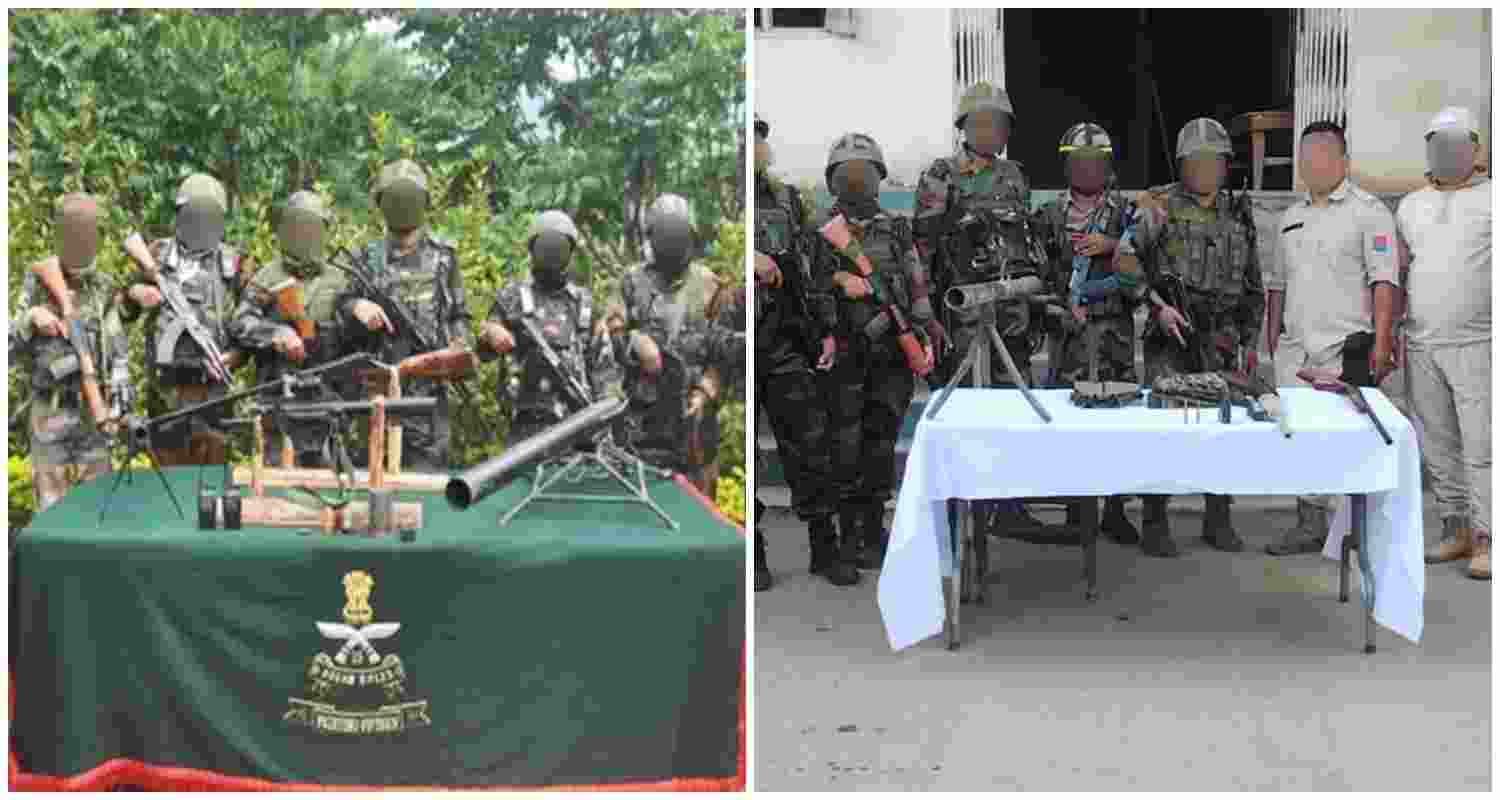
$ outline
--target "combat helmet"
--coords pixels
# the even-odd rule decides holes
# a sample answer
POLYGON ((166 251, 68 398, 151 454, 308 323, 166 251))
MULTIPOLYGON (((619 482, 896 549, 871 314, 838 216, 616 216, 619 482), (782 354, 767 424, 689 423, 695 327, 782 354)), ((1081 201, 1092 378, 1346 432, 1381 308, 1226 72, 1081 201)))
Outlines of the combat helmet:
POLYGON ((1176 154, 1178 158, 1186 158, 1195 153, 1207 150, 1219 156, 1232 157, 1233 151, 1230 138, 1223 126, 1211 118, 1201 117, 1188 122, 1180 131, 1177 141, 1176 154))
POLYGON ((1065 157, 1071 153, 1112 155, 1113 151, 1111 139, 1108 134, 1101 126, 1091 123, 1078 123, 1068 129, 1063 135, 1059 143, 1058 152, 1065 157))
POLYGON ((962 129, 968 115, 976 111, 989 110, 1003 112, 1014 122, 1015 114, 1012 104, 1005 90, 995 87, 987 81, 981 81, 970 87, 961 98, 954 122, 955 128, 962 129))
POLYGON ((543 211, 537 215, 527 233, 526 241, 529 248, 537 236, 544 232, 554 232, 561 233, 569 239, 575 248, 579 239, 579 233, 573 221, 564 211, 554 209, 543 211))
POLYGON ((207 200, 216 204, 221 212, 227 210, 227 194, 223 186, 217 179, 210 175, 202 173, 196 173, 186 178, 179 187, 175 199, 175 205, 180 207, 194 200, 207 200))
POLYGON ((873 163, 877 170, 881 180, 885 180, 888 174, 882 151, 877 142, 871 137, 862 133, 847 133, 834 142, 830 150, 825 171, 825 182, 831 186, 833 172, 840 164, 854 160, 867 160, 873 163))
POLYGON ((407 181, 414 184, 424 192, 427 192, 427 175, 420 165, 408 159, 401 159, 390 163, 384 166, 378 176, 373 191, 377 206, 381 193, 391 188, 400 181, 407 181))

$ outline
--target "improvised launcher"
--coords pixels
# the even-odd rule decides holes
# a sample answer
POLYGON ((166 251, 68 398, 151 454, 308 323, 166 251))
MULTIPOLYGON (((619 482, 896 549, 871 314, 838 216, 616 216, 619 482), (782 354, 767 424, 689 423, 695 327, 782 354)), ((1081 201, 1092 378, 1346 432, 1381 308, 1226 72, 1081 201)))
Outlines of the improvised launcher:
MULTIPOLYGON (((981 358, 981 348, 992 346, 999 355, 1012 381, 1042 420, 1051 423, 1051 416, 1041 405, 1029 388, 1029 381, 1024 379, 995 326, 993 317, 995 303, 1006 300, 1027 298, 1044 288, 1041 279, 1034 276, 1027 276, 951 287, 944 293, 943 302, 955 312, 983 308, 988 308, 990 317, 979 324, 986 335, 976 336, 962 362, 933 404, 928 414, 928 419, 934 418, 948 400, 951 393, 981 358)), ((987 381, 987 375, 981 379, 987 381)))
POLYGON ((612 397, 592 404, 533 436, 516 443, 500 455, 472 467, 449 480, 445 495, 452 508, 464 511, 511 482, 532 466, 536 466, 531 491, 500 517, 498 524, 503 527, 531 502, 538 500, 569 502, 626 502, 647 505, 675 531, 680 526, 650 498, 645 485, 646 472, 666 478, 670 472, 645 465, 639 458, 616 447, 611 440, 607 426, 629 409, 628 399, 612 397), (547 489, 566 477, 576 482, 588 476, 590 466, 625 489, 625 495, 608 495, 596 493, 548 494, 547 489), (566 454, 565 449, 592 436, 598 436, 593 450, 566 454), (549 471, 548 465, 562 461, 549 471), (631 479, 624 472, 634 472, 631 479))

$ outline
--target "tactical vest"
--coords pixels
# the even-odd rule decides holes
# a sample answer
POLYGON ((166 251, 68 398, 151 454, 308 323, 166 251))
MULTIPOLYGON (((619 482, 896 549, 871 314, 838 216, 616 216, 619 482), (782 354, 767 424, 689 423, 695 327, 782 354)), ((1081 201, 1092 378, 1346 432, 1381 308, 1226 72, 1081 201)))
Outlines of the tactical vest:
MULTIPOLYGON (((270 288, 288 279, 294 279, 302 284, 304 310, 306 317, 314 323, 316 333, 314 347, 294 368, 307 369, 344 355, 341 324, 338 308, 338 302, 350 283, 344 273, 326 265, 317 273, 305 278, 292 273, 284 260, 278 259, 255 273, 253 281, 258 290, 268 292, 270 288)), ((282 314, 272 295, 265 310, 270 321, 294 327, 293 322, 282 314)), ((281 368, 293 365, 284 357, 278 355, 274 362, 273 372, 278 375, 281 368)))
MULTIPOLYGON (((1049 290, 1064 298, 1068 297, 1073 268, 1073 244, 1067 224, 1067 208, 1069 196, 1066 190, 1058 199, 1044 206, 1039 217, 1044 230, 1040 231, 1048 243, 1047 251, 1051 261, 1048 282, 1049 290)), ((1101 215, 1101 233, 1105 236, 1118 240, 1123 234, 1128 204, 1116 193, 1113 198, 1117 206, 1112 210, 1106 209, 1101 215)), ((1090 304, 1090 313, 1110 315, 1127 312, 1134 306, 1118 293, 1090 304)), ((1109 267, 1115 254, 1109 253, 1092 258, 1086 279, 1104 278, 1113 273, 1109 267)))
POLYGON ((758 202, 765 194, 758 192, 755 216, 755 250, 769 255, 777 256, 791 249, 800 222, 794 215, 795 204, 791 196, 792 189, 784 184, 766 186, 773 201, 769 206, 758 202))
POLYGON ((1035 232, 1029 231, 1029 202, 1019 162, 999 160, 975 174, 965 175, 960 172, 960 159, 951 156, 941 162, 947 169, 945 179, 953 189, 950 200, 956 208, 950 208, 948 214, 948 252, 955 256, 953 285, 1040 274, 1045 266, 1039 260, 1040 247, 1035 232), (986 231, 992 237, 991 248, 982 246, 986 231))
POLYGON ((628 272, 622 279, 622 293, 631 327, 651 336, 658 346, 663 358, 662 371, 649 380, 638 369, 627 372, 626 389, 635 401, 634 408, 626 421, 628 445, 642 453, 672 453, 674 458, 682 458, 687 446, 688 430, 685 416, 688 388, 699 383, 708 360, 707 346, 713 323, 707 319, 705 311, 717 287, 714 277, 699 265, 690 265, 674 286, 663 289, 653 267, 649 265, 628 272))
MULTIPOLYGON (((448 344, 447 326, 449 304, 455 300, 446 296, 451 269, 457 269, 456 254, 450 245, 425 234, 415 251, 419 257, 414 265, 410 254, 394 264, 388 258, 389 241, 383 239, 372 241, 364 249, 364 262, 381 287, 402 303, 412 315, 423 336, 438 348, 448 344)), ((410 337, 402 336, 397 357, 404 357, 414 352, 415 346, 410 337)))
MULTIPOLYGON (((226 344, 224 331, 234 311, 235 301, 231 295, 239 264, 239 255, 225 243, 195 258, 185 255, 175 239, 167 242, 159 259, 164 279, 175 281, 181 286, 183 295, 195 317, 222 348, 226 344)), ((187 321, 179 318, 170 305, 164 301, 160 306, 155 325, 155 365, 160 368, 202 369, 203 355, 187 329, 187 321)))
MULTIPOLYGON (((64 337, 43 336, 34 332, 30 348, 33 361, 31 385, 41 400, 54 407, 81 408, 81 364, 75 351, 64 337)), ((79 314, 101 388, 107 381, 109 364, 101 336, 103 318, 109 299, 109 292, 100 274, 96 273, 77 284, 68 284, 73 293, 72 301, 79 314)), ((36 300, 40 300, 61 319, 61 310, 49 291, 28 272, 27 278, 34 282, 36 300)), ((30 325, 29 319, 20 324, 30 325)))
POLYGON ((1214 209, 1201 208, 1194 198, 1174 190, 1167 196, 1168 216, 1154 252, 1153 263, 1158 276, 1177 276, 1189 290, 1236 298, 1244 292, 1245 277, 1254 257, 1255 229, 1247 209, 1235 208, 1228 192, 1220 192, 1214 209))
MULTIPOLYGON (((521 316, 532 321, 570 373, 593 392, 587 369, 587 344, 591 336, 592 300, 587 292, 569 283, 562 291, 568 301, 564 304, 557 304, 555 295, 544 299, 545 308, 539 308, 532 283, 528 281, 519 286, 521 316), (573 317, 562 324, 548 326, 553 321, 550 309, 556 305, 566 305, 565 314, 573 317)), ((512 390, 516 411, 539 410, 550 413, 564 392, 541 354, 534 350, 529 352, 519 374, 513 374, 512 390)))
MULTIPOLYGON (((861 249, 871 262, 872 272, 869 278, 877 296, 855 301, 845 298, 840 290, 834 289, 839 300, 840 316, 846 336, 862 337, 866 326, 886 304, 893 304, 910 317, 911 305, 911 287, 904 257, 912 251, 913 237, 910 222, 907 218, 881 212, 864 223, 849 222, 852 231, 862 228, 863 234, 859 238, 861 249)), ((825 243, 834 261, 828 271, 844 271, 854 275, 860 275, 857 265, 825 243)), ((894 346, 896 332, 893 325, 884 338, 894 346)))

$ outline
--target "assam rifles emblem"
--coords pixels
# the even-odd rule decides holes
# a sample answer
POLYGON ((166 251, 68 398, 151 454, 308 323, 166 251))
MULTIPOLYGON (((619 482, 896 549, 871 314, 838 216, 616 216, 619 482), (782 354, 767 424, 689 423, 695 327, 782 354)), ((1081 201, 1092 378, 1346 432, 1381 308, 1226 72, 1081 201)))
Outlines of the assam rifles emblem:
POLYGON ((325 734, 371 735, 400 733, 406 729, 431 725, 427 701, 407 700, 405 686, 407 679, 404 665, 396 654, 379 652, 400 629, 400 622, 374 622, 374 612, 369 601, 375 582, 367 572, 354 571, 344 575, 343 582, 347 602, 343 609, 344 623, 316 622, 316 628, 326 639, 342 643, 333 654, 319 653, 309 660, 305 698, 292 698, 284 721, 307 726, 325 734))

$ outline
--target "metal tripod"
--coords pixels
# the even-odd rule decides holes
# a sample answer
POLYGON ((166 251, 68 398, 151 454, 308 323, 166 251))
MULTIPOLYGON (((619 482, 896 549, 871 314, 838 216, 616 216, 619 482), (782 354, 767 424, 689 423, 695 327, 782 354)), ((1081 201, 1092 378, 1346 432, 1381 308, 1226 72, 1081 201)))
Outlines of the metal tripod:
MULTIPOLYGON (((988 536, 979 519, 990 501, 953 498, 948 500, 949 546, 954 565, 943 588, 947 607, 945 635, 948 650, 957 649, 960 636, 960 606, 964 603, 987 604, 988 536)), ((981 305, 980 327, 983 333, 974 336, 960 365, 928 411, 926 419, 932 420, 946 403, 952 392, 967 377, 971 377, 973 388, 990 388, 992 356, 997 354, 1014 384, 1043 422, 1052 423, 1052 417, 1031 392, 1030 382, 1023 377, 997 328, 999 313, 994 302, 981 305)), ((1086 600, 1096 600, 1098 508, 1096 498, 1048 498, 1049 501, 1080 505, 1080 542, 1084 548, 1085 562, 1086 600)), ((1062 544, 1056 537, 1017 535, 1012 537, 1035 543, 1062 544)))
POLYGON ((551 459, 537 466, 528 494, 500 516, 498 526, 503 527, 526 507, 535 501, 550 501, 570 503, 624 503, 644 505, 651 509, 674 531, 680 530, 680 525, 651 498, 646 485, 647 476, 660 478, 671 476, 672 472, 647 465, 637 456, 606 440, 594 450, 551 459), (599 492, 553 493, 547 491, 561 481, 576 484, 602 479, 610 481, 624 491, 620 494, 608 494, 599 492))

